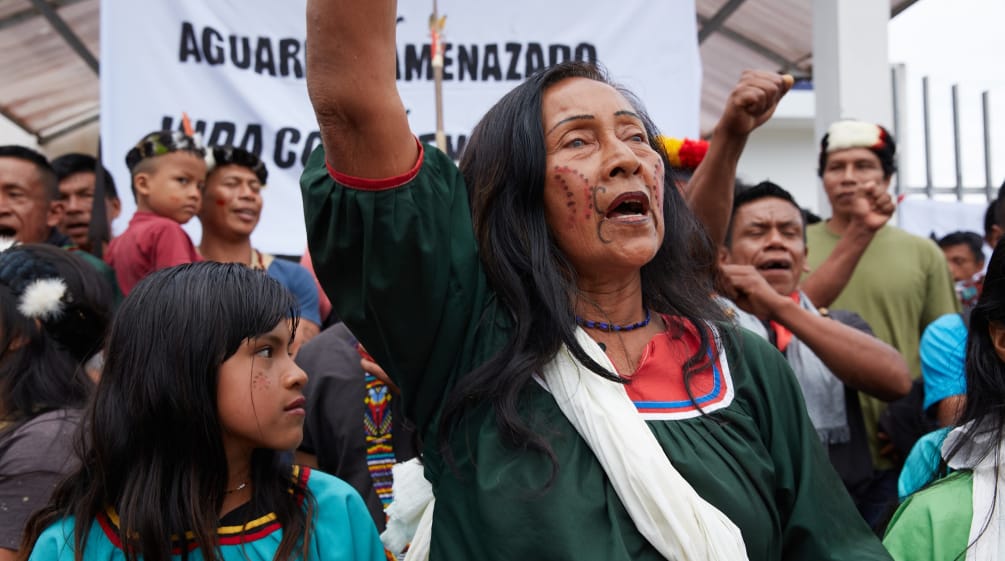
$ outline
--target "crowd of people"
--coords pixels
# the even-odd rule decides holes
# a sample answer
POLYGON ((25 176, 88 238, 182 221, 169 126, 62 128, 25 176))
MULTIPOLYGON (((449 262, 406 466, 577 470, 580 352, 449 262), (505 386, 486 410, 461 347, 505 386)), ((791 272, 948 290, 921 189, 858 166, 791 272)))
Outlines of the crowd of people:
POLYGON ((153 131, 124 155, 136 208, 122 234, 109 236, 122 204, 111 174, 92 155, 64 154, 52 160, 24 146, 0 146, 0 560, 275 559, 863 560, 996 559, 1005 554, 999 468, 1005 432, 1005 250, 999 249, 1005 203, 990 203, 982 235, 962 230, 933 241, 892 226, 896 141, 884 126, 850 119, 832 123, 819 145, 818 173, 833 213, 817 220, 782 185, 737 180, 737 163, 752 132, 771 118, 792 77, 749 70, 738 80, 708 141, 678 141, 661 135, 641 102, 593 63, 565 61, 535 74, 500 99, 474 128, 459 163, 413 136, 395 83, 395 2, 308 1, 307 86, 324 142, 308 160, 301 181, 308 246, 300 263, 260 251, 250 241, 262 211, 269 170, 258 156, 235 146, 204 146, 198 137, 177 131, 153 131), (181 226, 197 217, 203 235, 196 245, 181 226))

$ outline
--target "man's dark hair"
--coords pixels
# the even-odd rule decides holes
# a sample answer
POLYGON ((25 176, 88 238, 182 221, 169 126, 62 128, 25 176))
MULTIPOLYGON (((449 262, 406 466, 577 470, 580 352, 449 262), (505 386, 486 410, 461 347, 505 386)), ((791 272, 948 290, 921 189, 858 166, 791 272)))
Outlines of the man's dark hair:
POLYGON ((763 181, 753 186, 739 186, 735 192, 730 220, 726 233, 725 242, 726 248, 731 247, 733 223, 733 219, 740 208, 745 205, 766 198, 777 198, 791 203, 800 213, 802 220, 804 244, 806 240, 807 211, 800 207, 790 192, 770 181, 763 181))
POLYGON ((59 199, 58 181, 51 165, 46 157, 42 154, 34 150, 24 146, 16 145, 5 145, 0 147, 0 157, 8 157, 15 158, 27 161, 35 165, 38 171, 41 180, 45 189, 45 194, 48 201, 51 202, 59 199))
POLYGON ((211 147, 214 161, 214 167, 208 170, 207 176, 211 174, 218 168, 227 165, 236 165, 246 168, 252 172, 263 186, 267 183, 268 172, 263 160, 251 152, 238 147, 228 146, 211 147))
POLYGON ((977 263, 983 263, 985 259, 983 252, 983 240, 979 234, 969 231, 955 231, 941 238, 937 242, 940 248, 945 249, 948 247, 959 245, 966 245, 977 263))
MULTIPOLYGON (((51 164, 58 180, 61 181, 70 176, 77 173, 86 172, 96 173, 98 166, 97 159, 90 155, 79 153, 70 153, 61 156, 53 160, 51 164)), ((103 176, 105 193, 105 198, 110 200, 119 199, 113 178, 107 169, 101 164, 101 171, 103 176)))

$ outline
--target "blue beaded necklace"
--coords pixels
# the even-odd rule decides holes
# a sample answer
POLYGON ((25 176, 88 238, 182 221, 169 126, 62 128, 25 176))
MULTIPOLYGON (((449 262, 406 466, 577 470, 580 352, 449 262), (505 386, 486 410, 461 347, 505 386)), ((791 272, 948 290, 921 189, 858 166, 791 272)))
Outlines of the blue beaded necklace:
POLYGON ((638 322, 627 325, 621 325, 604 322, 600 322, 587 320, 579 316, 575 317, 576 322, 581 326, 590 329, 595 329, 607 332, 619 332, 635 330, 646 326, 650 323, 651 317, 651 312, 647 308, 645 318, 638 322))

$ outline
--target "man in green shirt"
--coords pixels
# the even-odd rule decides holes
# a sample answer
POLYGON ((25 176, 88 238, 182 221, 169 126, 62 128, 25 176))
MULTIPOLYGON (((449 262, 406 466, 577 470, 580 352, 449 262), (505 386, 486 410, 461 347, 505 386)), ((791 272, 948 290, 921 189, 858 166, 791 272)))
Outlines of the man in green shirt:
MULTIPOLYGON (((925 327, 941 315, 958 311, 952 280, 944 256, 934 242, 887 224, 893 210, 888 190, 895 167, 896 142, 886 129, 876 124, 857 121, 839 121, 831 125, 821 142, 818 172, 832 208, 832 218, 807 228, 808 264, 812 272, 803 282, 802 289, 817 305, 851 310, 861 315, 874 329, 876 336, 895 347, 905 357, 913 377, 920 376, 919 342, 925 327)), ((874 459, 880 469, 892 467, 889 460, 880 456, 880 444, 876 438, 878 418, 886 404, 863 395, 863 410, 874 459)))

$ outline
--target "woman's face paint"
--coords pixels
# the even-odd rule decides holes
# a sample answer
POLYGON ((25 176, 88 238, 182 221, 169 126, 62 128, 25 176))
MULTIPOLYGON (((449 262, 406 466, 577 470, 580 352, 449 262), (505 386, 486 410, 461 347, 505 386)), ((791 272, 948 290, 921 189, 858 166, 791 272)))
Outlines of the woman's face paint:
POLYGON ((663 166, 661 158, 649 144, 643 122, 632 106, 617 90, 603 83, 583 78, 570 78, 551 86, 544 94, 542 109, 548 165, 543 196, 546 218, 559 246, 581 275, 596 271, 639 268, 654 257, 663 240, 663 166))

